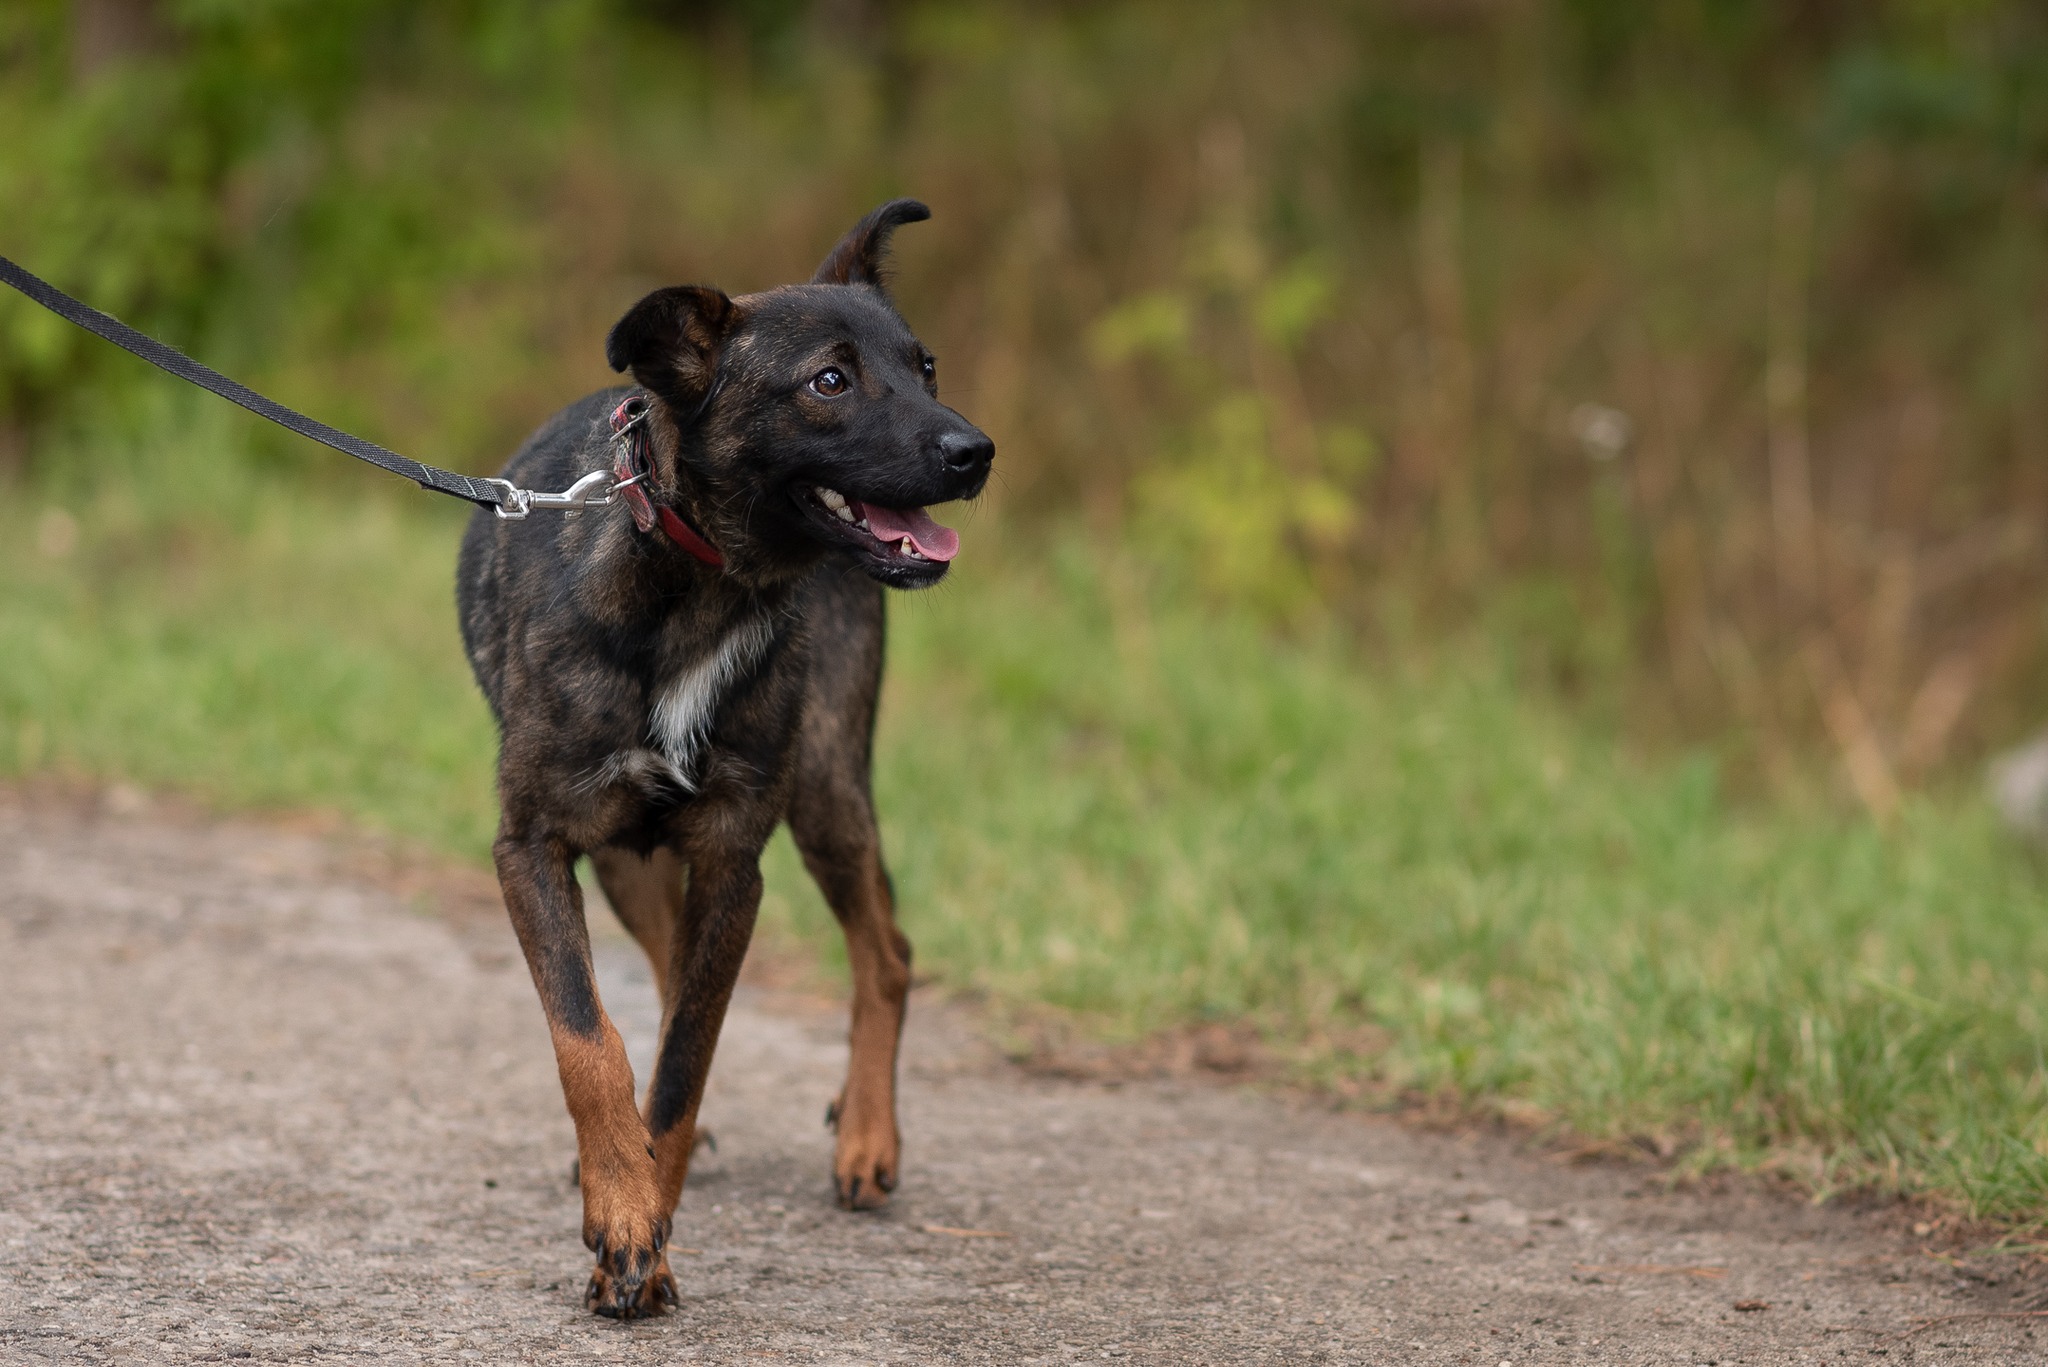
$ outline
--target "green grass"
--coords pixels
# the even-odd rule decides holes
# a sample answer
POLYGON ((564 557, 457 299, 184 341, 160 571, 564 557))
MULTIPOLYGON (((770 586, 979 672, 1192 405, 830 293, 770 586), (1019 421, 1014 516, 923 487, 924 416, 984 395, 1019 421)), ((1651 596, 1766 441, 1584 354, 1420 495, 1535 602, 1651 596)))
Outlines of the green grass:
MULTIPOLYGON (((1542 1116, 1585 1137, 1654 1142, 1698 1165, 1776 1166, 1820 1192, 1865 1183, 1931 1193, 1975 1214, 2030 1225, 2048 1215, 2042 1004, 2048 984, 2048 879, 1967 794, 1916 799, 1890 834, 1818 800, 1729 801, 1704 756, 1635 760, 1592 720, 1526 690, 1483 645, 1367 651, 1335 637, 1285 640, 1178 598, 1129 560, 971 525, 961 569, 943 590, 896 601, 878 777, 889 851, 921 967, 1003 1004, 1049 1004, 1110 1037, 1214 1019, 1251 1020, 1310 1078, 1374 1099, 1427 1095, 1542 1116)), ((322 807, 477 860, 492 828, 492 736, 457 645, 448 581, 461 510, 345 480, 313 490, 228 462, 219 475, 144 482, 117 458, 94 469, 107 493, 70 500, 77 545, 45 503, 63 490, 10 489, 0 524, 0 773, 52 772, 174 786, 224 806, 322 807)), ((770 925, 832 939, 785 846, 771 856, 770 925)))

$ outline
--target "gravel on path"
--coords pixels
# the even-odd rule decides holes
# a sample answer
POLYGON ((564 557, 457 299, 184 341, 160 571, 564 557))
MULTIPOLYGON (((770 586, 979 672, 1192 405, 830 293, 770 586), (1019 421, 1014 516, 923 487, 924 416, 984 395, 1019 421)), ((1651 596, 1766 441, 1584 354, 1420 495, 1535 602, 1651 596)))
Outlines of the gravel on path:
MULTIPOLYGON (((0 1362, 1404 1363, 1481 1363, 2048 1362, 2048 1321, 2015 1315, 2044 1304, 2025 1267, 1925 1251, 1896 1208, 1816 1209, 1755 1187, 1673 1193, 1645 1168, 1563 1165, 1493 1137, 1437 1135, 1292 1098, 1193 1079, 1093 1085, 1026 1075, 990 1052, 963 1011, 913 1003, 904 1079, 905 1183, 886 1213, 851 1216, 832 1206, 824 1109, 844 1065, 840 1011, 790 993, 744 988, 728 1021, 704 1114, 719 1143, 692 1174, 673 1235, 682 1307, 661 1321, 621 1325, 587 1316, 570 1132, 536 999, 507 931, 448 918, 352 871, 318 835, 0 794, 0 1362)), ((638 953, 608 923, 596 929, 607 1002, 638 1052, 647 1048, 657 1011, 638 953)))

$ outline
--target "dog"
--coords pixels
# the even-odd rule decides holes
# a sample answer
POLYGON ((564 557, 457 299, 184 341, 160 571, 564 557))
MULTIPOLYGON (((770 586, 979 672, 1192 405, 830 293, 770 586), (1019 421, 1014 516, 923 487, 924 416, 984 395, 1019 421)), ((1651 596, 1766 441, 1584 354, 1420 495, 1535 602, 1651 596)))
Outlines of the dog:
POLYGON ((897 925, 871 797, 871 746, 884 649, 884 590, 928 587, 945 576, 959 539, 923 509, 981 493, 995 457, 993 441, 938 398, 935 362, 885 292, 884 261, 894 229, 930 217, 923 203, 897 199, 868 214, 835 247, 809 282, 736 297, 702 285, 659 289, 640 299, 608 333, 606 360, 634 381, 566 407, 527 440, 502 473, 521 487, 565 488, 596 470, 613 470, 620 482, 610 506, 557 518, 502 519, 480 512, 467 529, 459 558, 457 598, 465 650, 498 724, 501 819, 493 853, 506 907, 541 998, 577 1143, 583 1240, 596 1256, 585 1305, 608 1318, 659 1315, 677 1296, 664 1251, 695 1144, 700 1098, 762 895, 759 855, 783 820, 845 934, 853 980, 849 1071, 827 1118, 837 1129, 833 1170, 839 1204, 851 1210, 882 1206, 899 1180, 894 1074, 910 979, 911 946, 897 925), (627 1054, 599 999, 575 864, 586 855, 609 902, 650 959, 664 1008, 658 1059, 639 1106, 627 1054))

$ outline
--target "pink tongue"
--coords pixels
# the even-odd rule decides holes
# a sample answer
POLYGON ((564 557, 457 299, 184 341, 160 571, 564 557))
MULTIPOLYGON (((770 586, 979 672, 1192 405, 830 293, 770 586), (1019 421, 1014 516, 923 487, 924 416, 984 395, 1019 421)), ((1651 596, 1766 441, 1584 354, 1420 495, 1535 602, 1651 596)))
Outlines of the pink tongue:
POLYGON ((922 508, 892 509, 857 501, 851 501, 857 515, 865 518, 872 533, 882 542, 897 543, 907 537, 918 552, 930 561, 949 561, 958 554, 959 538, 957 532, 934 521, 922 508))

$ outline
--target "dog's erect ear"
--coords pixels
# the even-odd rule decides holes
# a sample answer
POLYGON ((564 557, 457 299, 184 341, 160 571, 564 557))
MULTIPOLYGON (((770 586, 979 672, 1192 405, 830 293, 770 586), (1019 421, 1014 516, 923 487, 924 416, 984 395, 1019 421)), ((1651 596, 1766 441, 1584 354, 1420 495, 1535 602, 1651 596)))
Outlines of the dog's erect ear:
POLYGON ((820 266, 813 279, 816 284, 866 284, 878 287, 884 286, 884 261, 890 236, 902 224, 927 220, 932 215, 926 204, 910 199, 899 199, 884 204, 867 215, 844 237, 820 266))
POLYGON ((629 371, 640 384, 666 398, 701 398, 708 390, 715 374, 719 352, 738 319, 738 309, 724 292, 707 286, 675 286, 657 290, 644 297, 612 328, 606 339, 606 359, 615 371, 629 371))

